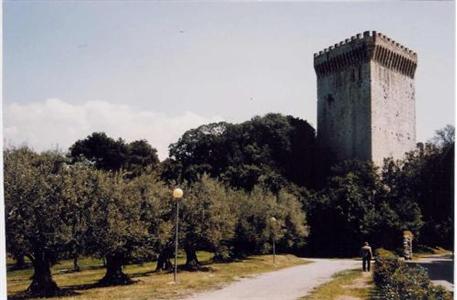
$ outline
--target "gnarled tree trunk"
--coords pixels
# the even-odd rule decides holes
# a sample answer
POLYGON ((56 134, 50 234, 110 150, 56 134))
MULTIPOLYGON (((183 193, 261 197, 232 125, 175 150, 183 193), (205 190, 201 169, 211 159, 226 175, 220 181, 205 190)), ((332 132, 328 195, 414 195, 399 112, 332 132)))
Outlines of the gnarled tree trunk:
POLYGON ((78 272, 80 271, 80 267, 78 263, 78 256, 76 253, 73 257, 73 270, 74 272, 78 272))
POLYGON ((15 258, 16 262, 13 268, 13 269, 17 270, 26 268, 27 267, 25 261, 25 256, 23 255, 16 255, 15 258))
POLYGON ((98 282, 102 285, 113 285, 126 284, 131 283, 130 278, 122 271, 122 267, 124 262, 124 257, 118 253, 114 255, 106 255, 106 266, 107 270, 103 278, 98 282))
POLYGON ((171 258, 172 254, 170 250, 171 249, 165 249, 160 252, 160 253, 157 260, 156 272, 163 271, 171 271, 173 268, 173 266, 171 262, 171 258))
POLYGON ((54 296, 59 289, 57 285, 53 280, 50 268, 50 262, 47 258, 45 253, 39 253, 33 258, 32 262, 34 269, 34 273, 32 277, 32 282, 26 291, 36 296, 54 296))
POLYGON ((200 264, 197 257, 195 249, 192 245, 185 245, 186 259, 186 261, 185 268, 189 270, 198 270, 200 266, 200 264))

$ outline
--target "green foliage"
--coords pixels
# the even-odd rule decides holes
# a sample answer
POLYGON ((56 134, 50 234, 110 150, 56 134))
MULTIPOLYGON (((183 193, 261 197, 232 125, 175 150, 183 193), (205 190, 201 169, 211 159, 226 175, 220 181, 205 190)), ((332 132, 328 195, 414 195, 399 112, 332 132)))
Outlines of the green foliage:
POLYGON ((377 248, 374 253, 375 258, 376 257, 385 258, 396 258, 396 254, 391 251, 387 250, 383 248, 377 248))
POLYGON ((312 167, 314 146, 315 142, 314 129, 306 122, 290 116, 283 116, 279 114, 268 114, 263 117, 255 117, 249 121, 239 124, 232 124, 224 122, 208 124, 195 129, 188 130, 178 141, 170 146, 170 152, 171 162, 167 162, 167 166, 164 178, 184 179, 192 182, 198 179, 199 175, 206 173, 212 177, 219 177, 232 186, 250 190, 257 184, 262 183, 275 192, 287 185, 288 181, 302 185, 312 185, 312 167), (172 169, 175 173, 174 178, 169 171, 172 169))
POLYGON ((387 299, 424 299, 428 294, 428 289, 431 284, 426 270, 422 267, 418 266, 414 267, 408 266, 403 263, 393 272, 386 288, 383 289, 383 293, 387 299))
POLYGON ((375 269, 373 275, 373 279, 376 285, 380 287, 386 286, 389 284, 392 274, 399 268, 401 263, 398 258, 395 254, 389 251, 381 248, 375 250, 375 269))
POLYGON ((74 258, 74 271, 80 270, 77 264, 78 256, 91 254, 90 247, 91 241, 89 237, 91 229, 89 222, 91 220, 93 212, 91 209, 94 200, 93 197, 96 187, 97 173, 91 166, 84 163, 76 163, 72 165, 65 164, 61 175, 64 182, 64 187, 62 190, 61 201, 67 204, 67 211, 65 217, 68 223, 71 227, 71 240, 66 244, 64 256, 74 258))
POLYGON ((154 174, 144 174, 134 178, 129 183, 131 191, 135 191, 139 207, 139 219, 148 231, 148 237, 145 242, 148 247, 141 247, 134 252, 135 260, 144 260, 156 255, 165 249, 169 248, 174 237, 174 221, 173 216, 174 202, 171 196, 171 190, 154 174))
POLYGON ((127 156, 123 168, 129 173, 129 177, 133 177, 138 176, 146 171, 154 169, 159 163, 159 161, 156 149, 151 147, 151 145, 145 140, 138 140, 127 144, 127 156))
MULTIPOLYGON (((169 269, 174 251, 176 204, 170 193, 178 182, 185 194, 180 203, 179 245, 186 251, 186 267, 198 268, 197 250, 214 251, 216 260, 226 261, 239 256, 270 252, 273 239, 279 252, 302 252, 305 247, 320 256, 331 255, 352 256, 358 254, 362 242, 367 241, 375 247, 394 249, 399 246, 403 230, 410 230, 420 242, 450 247, 453 226, 453 127, 447 127, 439 132, 433 144, 421 145, 402 161, 386 160, 382 173, 370 162, 344 161, 334 166, 323 188, 316 192, 305 188, 314 184, 315 158, 314 131, 306 122, 289 116, 270 114, 237 125, 221 122, 206 125, 187 131, 177 143, 170 145, 170 158, 158 165, 156 151, 143 140, 127 144, 122 140, 114 140, 101 133, 95 133, 71 146, 71 164, 62 154, 51 152, 38 154, 27 148, 9 149, 4 152, 7 251, 17 257, 28 256, 36 269, 30 290, 50 296, 57 288, 51 277, 50 265, 61 258, 89 255, 106 258, 107 272, 101 283, 125 283, 129 281, 121 267, 128 262, 158 258, 158 269, 169 269)), ((386 294, 404 292, 419 297, 423 290, 416 290, 413 282, 427 282, 420 269, 410 270, 379 249, 379 266, 376 280, 384 286, 390 284, 386 294)), ((429 288, 427 296, 439 299, 441 290, 429 288)))
POLYGON ((403 219, 414 219, 410 214, 413 210, 412 206, 417 205, 421 212, 424 225, 420 231, 415 231, 416 240, 420 243, 452 249, 453 230, 454 180, 454 128, 448 125, 444 129, 437 131, 437 135, 433 140, 434 144, 419 144, 417 149, 407 154, 406 158, 401 161, 386 160, 383 170, 383 177, 386 185, 390 187, 391 198, 404 207, 403 209, 397 208, 403 219))
POLYGON ((417 233, 422 224, 420 211, 417 205, 408 198, 400 199, 394 194, 380 177, 376 167, 371 162, 353 161, 343 161, 332 168, 332 174, 328 180, 327 186, 312 197, 308 207, 310 225, 312 229, 310 239, 312 253, 320 255, 328 255, 351 256, 357 255, 363 242, 368 240, 374 247, 384 247, 392 249, 400 245, 401 232, 407 229, 417 233))
POLYGON ((70 148, 70 157, 74 160, 84 158, 94 164, 97 169, 108 170, 119 170, 124 163, 127 155, 127 148, 123 140, 119 139, 117 141, 109 137, 104 132, 95 132, 85 139, 76 141, 70 148))
POLYGON ((86 202, 84 209, 85 214, 84 223, 88 229, 84 237, 85 247, 85 253, 106 258, 107 266, 107 273, 101 282, 105 284, 125 283, 130 281, 122 272, 122 266, 128 262, 150 259, 167 246, 172 234, 170 216, 172 207, 168 189, 152 174, 147 174, 140 175, 130 180, 126 179, 118 173, 109 173, 102 171, 93 171, 94 176, 88 181, 79 185, 81 187, 86 187, 86 192, 90 194, 90 200, 86 202))
POLYGON ((190 184, 186 190, 186 194, 180 204, 182 209, 180 230, 182 244, 186 250, 187 260, 186 265, 192 268, 198 265, 195 254, 196 250, 202 249, 214 252, 222 251, 224 246, 233 238, 236 219, 236 215, 233 204, 233 194, 221 183, 204 175, 199 180, 190 184))
POLYGON ((400 260, 391 252, 382 249, 378 249, 376 259, 373 279, 381 295, 383 295, 383 299, 390 300, 405 300, 428 299, 452 299, 451 294, 440 287, 434 287, 429 279, 427 271, 423 267, 417 266, 411 266, 400 260))
POLYGON ((68 176, 64 171, 64 157, 58 153, 48 152, 38 155, 26 147, 17 149, 5 150, 4 155, 4 173, 5 195, 7 250, 16 256, 25 255, 31 260, 35 271, 32 282, 29 288, 31 293, 43 295, 52 295, 57 291, 57 286, 52 279, 50 271, 50 265, 58 260, 59 256, 72 240, 72 225, 68 217, 73 204, 65 199, 65 193, 68 188, 68 176))
POLYGON ((340 164, 333 168, 334 176, 330 177, 328 181, 327 188, 314 195, 309 206, 309 218, 311 229, 310 243, 312 244, 312 251, 321 255, 353 255, 357 253, 362 243, 365 239, 367 229, 364 222, 367 217, 375 218, 376 212, 373 199, 373 193, 379 181, 375 169, 371 164, 354 161, 348 161, 340 164))
POLYGON ((278 249, 284 251, 292 251, 303 246, 308 235, 309 231, 306 221, 306 217, 297 198, 293 195, 283 190, 275 194, 257 185, 249 194, 239 195, 237 201, 238 218, 234 243, 235 251, 236 255, 245 255, 253 253, 265 253, 270 252, 273 238, 277 241, 278 249), (270 220, 273 216, 276 220, 274 223, 270 220))
POLYGON ((155 167, 159 162, 156 149, 152 148, 145 140, 139 140, 127 144, 121 139, 115 140, 109 137, 104 132, 95 132, 89 136, 82 140, 76 141, 70 148, 69 156, 74 161, 88 160, 98 169, 109 171, 118 171, 122 169, 126 172, 128 177, 132 177, 137 176, 146 170, 155 167))
POLYGON ((94 200, 90 209, 93 213, 90 223, 91 229, 91 245, 99 256, 114 255, 120 252, 123 257, 127 257, 135 248, 141 246, 143 240, 147 238, 146 222, 142 220, 141 200, 140 191, 134 188, 133 184, 122 179, 119 174, 113 174, 98 172, 96 182, 96 188, 93 195, 94 200))

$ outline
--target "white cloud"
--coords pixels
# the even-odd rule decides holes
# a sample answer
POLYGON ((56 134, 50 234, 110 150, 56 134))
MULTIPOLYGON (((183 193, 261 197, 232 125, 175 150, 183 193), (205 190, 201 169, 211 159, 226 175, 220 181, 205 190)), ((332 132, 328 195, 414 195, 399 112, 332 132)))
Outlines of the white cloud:
POLYGON ((176 141, 187 130, 206 123, 221 121, 221 117, 216 117, 207 118, 192 112, 185 112, 171 116, 160 112, 140 110, 131 106, 115 104, 104 101, 89 101, 81 105, 68 103, 58 99, 49 99, 43 102, 34 102, 25 104, 11 103, 4 108, 4 139, 6 145, 19 145, 26 144, 39 151, 57 148, 67 150, 76 140, 84 138, 95 131, 104 132, 109 136, 116 138, 121 137, 128 142, 140 139, 145 139, 158 150, 159 158, 164 160, 168 155, 168 145, 176 141))

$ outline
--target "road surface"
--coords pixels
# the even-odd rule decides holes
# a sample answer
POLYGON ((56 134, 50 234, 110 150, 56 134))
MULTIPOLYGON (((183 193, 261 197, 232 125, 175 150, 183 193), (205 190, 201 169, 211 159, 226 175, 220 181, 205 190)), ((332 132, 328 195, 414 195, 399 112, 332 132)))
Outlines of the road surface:
POLYGON ((240 280, 229 285, 221 289, 193 295, 184 299, 189 300, 235 300, 239 299, 260 300, 294 300, 304 296, 314 288, 328 281, 333 275, 339 271, 361 267, 361 262, 356 260, 344 259, 306 259, 313 262, 308 264, 292 267, 259 275, 255 277, 240 280))

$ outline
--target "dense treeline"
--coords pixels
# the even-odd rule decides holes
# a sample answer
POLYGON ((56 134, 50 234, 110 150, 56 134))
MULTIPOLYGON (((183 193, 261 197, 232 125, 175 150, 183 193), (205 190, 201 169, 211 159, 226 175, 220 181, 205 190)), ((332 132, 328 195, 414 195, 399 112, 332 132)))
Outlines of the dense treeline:
POLYGON ((218 178, 232 186, 250 190, 257 184, 264 184, 274 191, 290 184, 296 184, 302 186, 313 186, 315 177, 313 177, 315 142, 315 131, 307 122, 291 116, 283 116, 279 114, 268 114, 263 117, 255 117, 249 121, 239 124, 232 124, 224 122, 207 124, 185 132, 180 139, 169 147, 170 158, 165 163, 164 178, 168 180, 173 179, 192 181, 200 174, 205 173, 218 178))
POLYGON ((197 250, 213 251, 215 260, 225 261, 251 254, 271 252, 271 240, 276 239, 278 251, 325 256, 356 256, 361 243, 366 240, 375 246, 394 250, 399 247, 402 230, 410 230, 416 235, 416 242, 452 248, 453 224, 453 200, 454 128, 449 126, 437 132, 437 136, 431 143, 421 144, 401 161, 386 160, 384 166, 378 168, 369 162, 353 161, 341 162, 329 168, 323 153, 316 146, 314 129, 305 121, 289 116, 269 114, 240 124, 212 123, 188 131, 175 143, 170 146, 170 157, 160 163, 155 149, 145 141, 125 142, 121 139, 115 140, 102 133, 95 133, 74 143, 67 154, 52 152, 37 153, 26 147, 4 150, 4 164, 7 250, 20 264, 26 256, 33 263, 34 273, 29 291, 36 294, 52 295, 58 288, 52 278, 50 267, 60 259, 73 259, 75 272, 79 270, 78 257, 91 256, 105 259, 106 273, 99 284, 119 284, 131 281, 121 270, 126 263, 156 259, 158 271, 172 269, 176 207, 170 191, 178 185, 186 192, 180 210, 180 246, 186 255, 186 269, 199 269, 197 250))
MULTIPOLYGON (((167 185, 153 172, 146 172, 133 178, 125 177, 122 172, 111 172, 97 169, 89 162, 74 162, 58 153, 49 152, 38 154, 27 148, 5 150, 5 169, 6 231, 8 252, 16 257, 27 256, 33 264, 34 273, 29 290, 33 294, 52 295, 58 288, 51 275, 50 267, 60 259, 73 258, 77 267, 77 258, 84 254, 106 259, 106 275, 100 279, 100 285, 128 283, 130 279, 122 272, 122 266, 133 261, 145 261, 158 257, 157 270, 170 269, 172 265, 170 259, 173 254, 175 207, 171 194, 172 186, 167 185)), ((250 193, 233 189, 203 174, 192 183, 184 183, 180 186, 187 192, 181 206, 180 223, 180 245, 186 251, 186 268, 199 269, 199 264, 196 254, 197 250, 208 250, 216 253, 216 259, 228 260, 245 255, 269 252, 273 236, 284 249, 304 244, 308 232, 305 215, 298 198, 283 189, 274 194, 260 186, 255 186, 250 193), (278 221, 278 232, 273 231, 269 219, 274 216, 278 221)))
POLYGON ((190 180, 204 172, 232 186, 249 190, 259 182, 273 192, 281 188, 289 190, 299 198, 306 212, 311 232, 307 247, 302 249, 305 253, 315 255, 356 255, 363 240, 369 240, 373 245, 393 249, 398 248, 401 242, 402 231, 407 230, 414 232, 416 243, 453 248, 454 146, 454 127, 450 125, 438 131, 431 142, 418 144, 417 149, 406 154, 403 160, 386 159, 383 166, 375 166, 369 162, 353 161, 340 162, 332 165, 330 157, 316 145, 314 130, 306 121, 278 114, 268 114, 263 117, 256 117, 241 124, 215 123, 204 125, 186 132, 177 143, 170 145, 170 158, 164 162, 162 175, 165 180, 184 178, 190 180))

